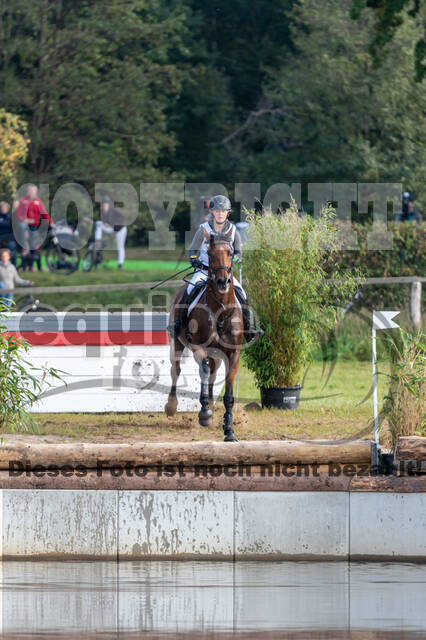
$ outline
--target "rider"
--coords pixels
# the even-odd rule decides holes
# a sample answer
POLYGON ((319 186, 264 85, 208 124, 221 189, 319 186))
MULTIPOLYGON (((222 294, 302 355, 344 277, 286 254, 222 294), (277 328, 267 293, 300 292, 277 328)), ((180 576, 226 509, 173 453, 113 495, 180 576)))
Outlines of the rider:
MULTIPOLYGON (((188 309, 191 302, 202 288, 208 277, 208 266, 209 262, 208 251, 208 245, 205 239, 204 230, 213 235, 231 233, 230 241, 234 251, 233 262, 241 262, 242 256, 240 235, 234 224, 227 219, 231 209, 230 199, 222 195, 215 195, 209 202, 210 220, 203 222, 196 232, 189 249, 188 256, 191 263, 195 270, 194 274, 180 301, 175 321, 167 327, 171 336, 179 336, 184 326, 187 316, 188 309)), ((263 330, 255 327, 253 315, 249 306, 248 297, 235 277, 233 277, 234 291, 241 305, 244 327, 244 335, 247 342, 251 342, 263 335, 263 330)))

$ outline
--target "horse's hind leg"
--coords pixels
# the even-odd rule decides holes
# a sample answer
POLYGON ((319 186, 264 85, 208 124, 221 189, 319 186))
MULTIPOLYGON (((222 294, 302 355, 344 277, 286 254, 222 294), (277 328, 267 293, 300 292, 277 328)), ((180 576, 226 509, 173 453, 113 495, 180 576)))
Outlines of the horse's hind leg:
POLYGON ((166 415, 170 417, 176 414, 178 404, 176 392, 176 386, 181 370, 180 362, 184 348, 184 346, 179 339, 173 339, 171 345, 170 359, 171 363, 171 373, 172 383, 171 388, 165 408, 166 415))

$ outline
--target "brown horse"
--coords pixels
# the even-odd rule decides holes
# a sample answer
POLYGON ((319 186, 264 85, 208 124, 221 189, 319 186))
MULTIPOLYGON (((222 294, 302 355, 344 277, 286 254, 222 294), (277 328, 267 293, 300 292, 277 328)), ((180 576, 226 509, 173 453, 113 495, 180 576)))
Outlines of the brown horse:
MULTIPOLYGON (((176 385, 181 370, 180 361, 185 345, 192 350, 195 359, 199 366, 201 382, 199 422, 201 426, 211 426, 213 418, 213 386, 221 361, 225 363, 226 375, 225 391, 223 399, 225 408, 223 429, 226 441, 237 441, 233 428, 232 410, 234 402, 233 388, 235 376, 239 366, 240 352, 243 336, 243 322, 241 310, 235 298, 232 273, 232 264, 233 250, 230 241, 230 233, 226 235, 210 235, 205 231, 205 237, 209 245, 209 267, 207 284, 205 291, 189 315, 186 334, 170 339, 171 345, 170 355, 172 384, 165 410, 168 416, 175 415, 177 408, 176 385)), ((170 321, 174 320, 177 309, 186 287, 181 287, 174 300, 170 312, 170 321)))

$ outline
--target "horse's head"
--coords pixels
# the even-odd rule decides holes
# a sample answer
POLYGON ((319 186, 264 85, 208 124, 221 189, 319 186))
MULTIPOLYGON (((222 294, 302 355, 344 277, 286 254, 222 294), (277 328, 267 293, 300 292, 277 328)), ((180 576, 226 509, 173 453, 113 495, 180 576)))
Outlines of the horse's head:
POLYGON ((215 283, 219 292, 223 294, 228 292, 231 286, 232 280, 232 264, 233 250, 231 242, 232 230, 226 234, 209 234, 205 230, 205 237, 209 245, 208 253, 209 257, 209 273, 210 277, 215 283))

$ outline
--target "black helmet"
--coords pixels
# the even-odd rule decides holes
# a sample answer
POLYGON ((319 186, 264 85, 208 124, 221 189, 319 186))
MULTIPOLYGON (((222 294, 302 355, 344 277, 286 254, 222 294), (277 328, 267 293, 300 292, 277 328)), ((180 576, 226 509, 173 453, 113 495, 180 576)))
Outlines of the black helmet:
POLYGON ((229 199, 225 196, 221 195, 217 195, 213 197, 210 200, 209 206, 210 210, 230 210, 231 208, 231 203, 229 199))

